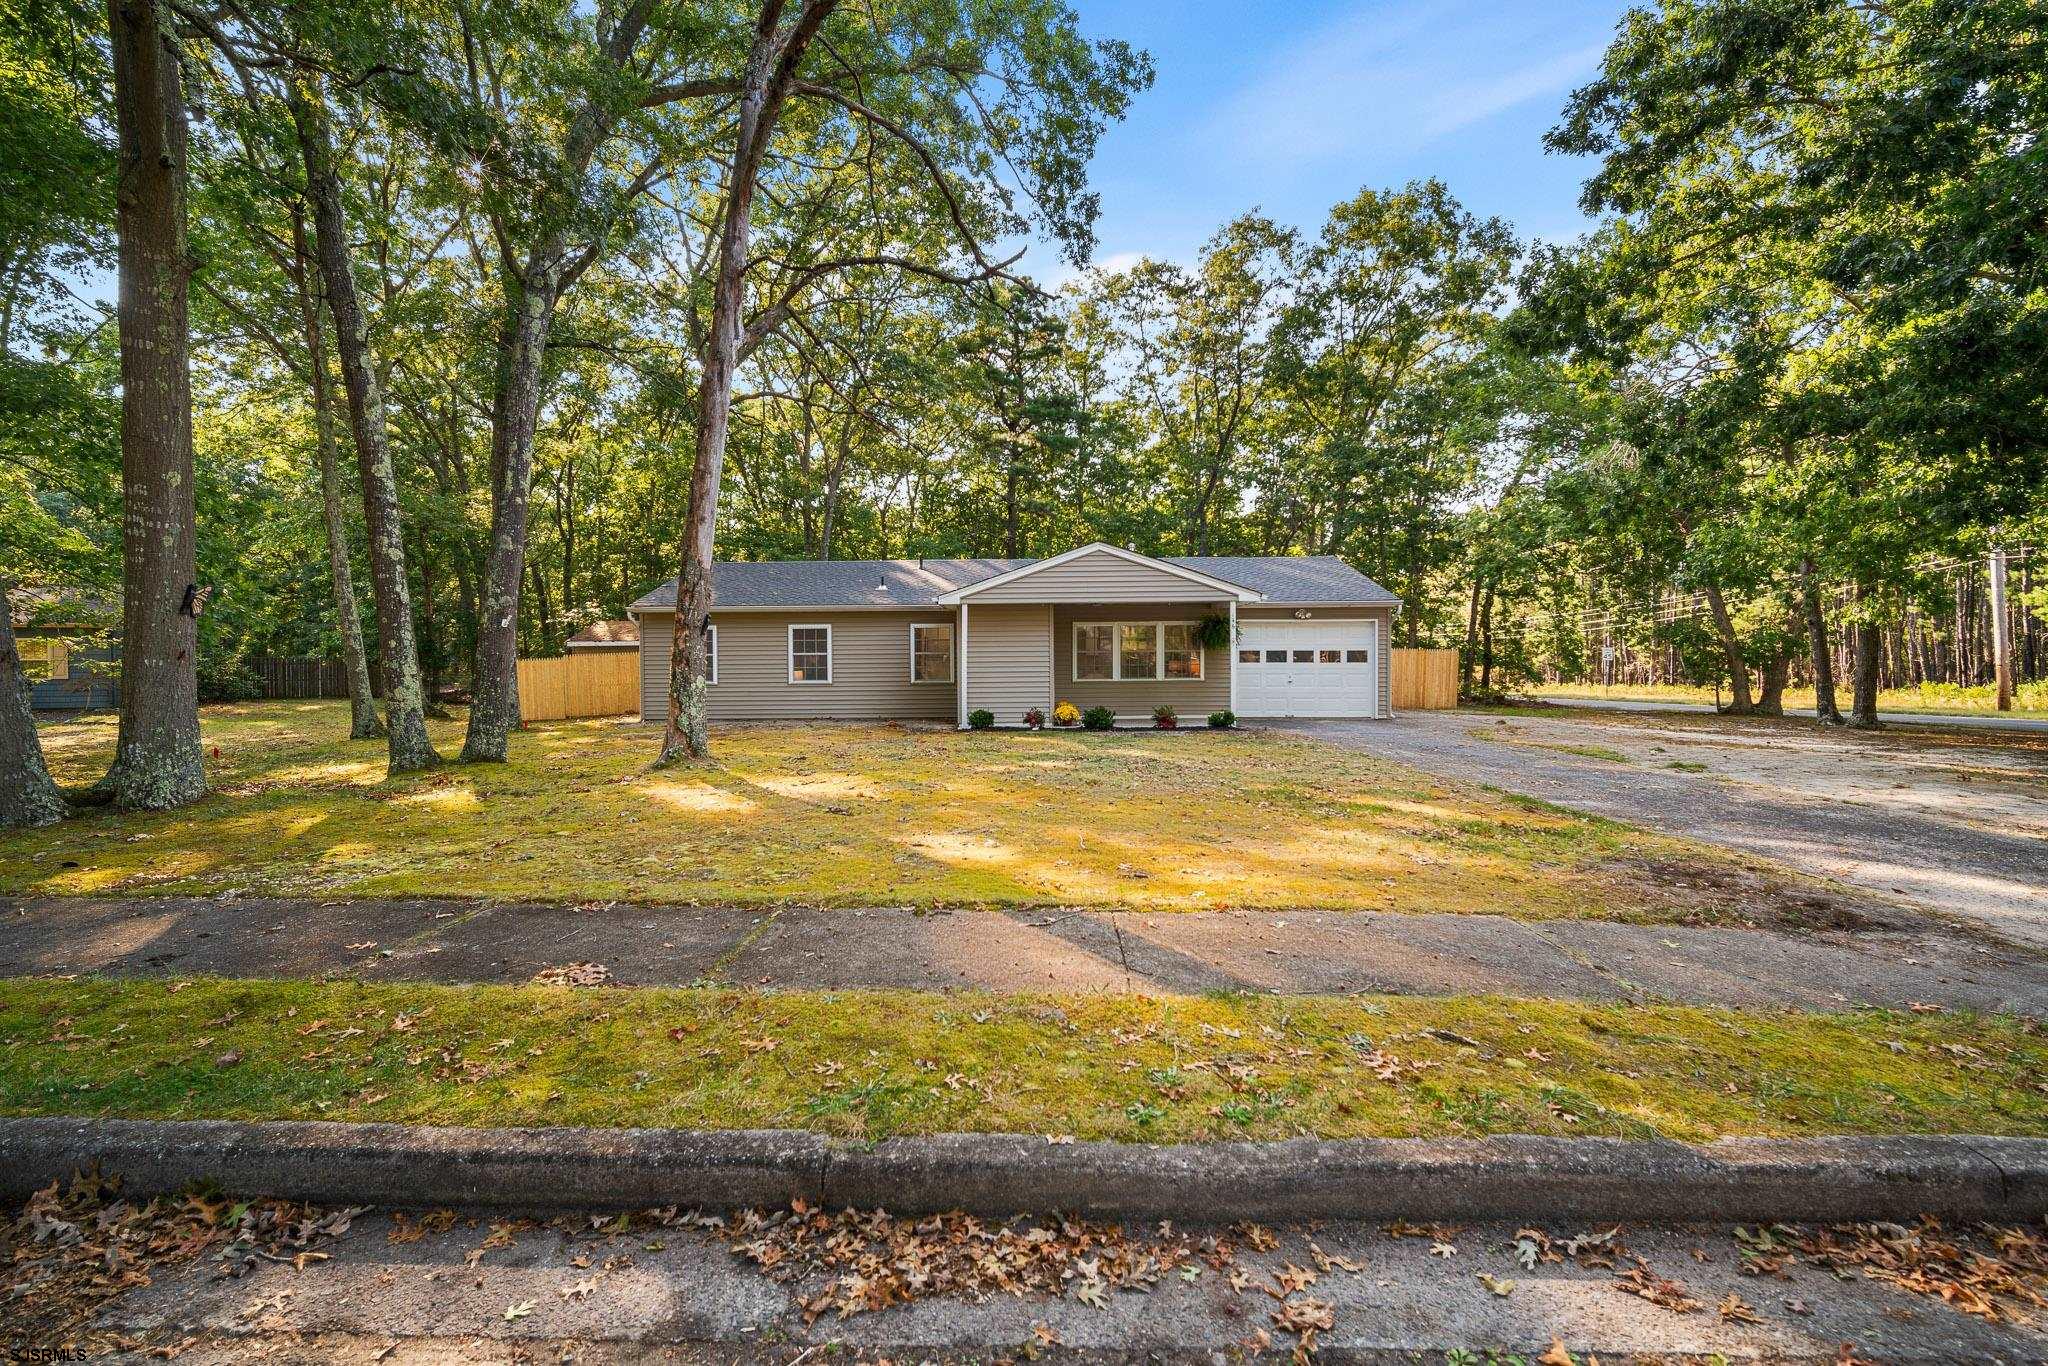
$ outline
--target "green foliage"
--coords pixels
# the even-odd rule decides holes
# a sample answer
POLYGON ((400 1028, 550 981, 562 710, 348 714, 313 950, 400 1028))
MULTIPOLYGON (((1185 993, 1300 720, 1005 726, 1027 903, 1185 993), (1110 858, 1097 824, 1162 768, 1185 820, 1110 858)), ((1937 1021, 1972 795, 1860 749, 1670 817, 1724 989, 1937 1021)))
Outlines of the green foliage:
POLYGON ((977 708, 968 713, 968 723, 971 728, 977 730, 984 730, 991 729, 995 723, 995 718, 993 712, 987 709, 977 708))
POLYGON ((1208 713, 1207 722, 1208 726, 1213 729, 1226 729, 1234 726, 1236 722, 1236 715, 1229 708, 1208 713))
MULTIPOLYGON (((1475 694, 1554 670, 1581 677, 1599 657, 1580 614, 1612 610, 1620 643, 1668 654, 1701 683, 1799 654, 1796 566, 1859 591, 1851 612, 1877 621, 1940 608, 1910 566, 2048 534, 2045 100, 2037 7, 2024 0, 1904 0, 1879 6, 1663 0, 1628 13, 1594 81, 1564 108, 1553 146, 1595 160, 1585 202, 1603 221, 1584 241, 1524 250, 1509 225, 1468 211, 1439 179, 1357 190, 1312 224, 1242 213, 1187 259, 1086 274, 1053 296, 1006 272, 981 280, 990 244, 1038 235, 1077 262, 1093 241, 1092 149, 1152 78, 1150 59, 1040 0, 894 0, 835 10, 779 123, 757 202, 748 316, 787 307, 741 365, 718 533, 719 554, 737 559, 1043 555, 1096 539, 1161 554, 1334 554, 1398 592, 1397 644, 1462 645, 1475 694), (1659 615, 1656 604, 1713 588, 1727 614, 1659 615)), ((718 217, 735 112, 724 93, 752 36, 749 10, 657 9, 621 64, 606 57, 599 12, 567 4, 291 6, 179 12, 193 122, 193 308, 204 657, 332 653, 339 639, 326 574, 294 231, 303 177, 275 91, 294 57, 324 73, 375 354, 384 368, 423 660, 431 680, 466 667, 487 575, 501 333, 536 269, 576 268, 544 354, 519 631, 523 653, 547 653, 676 572, 709 291, 704 225, 718 217), (581 171, 567 135, 582 113, 603 133, 581 171)), ((112 329, 68 290, 107 265, 113 185, 100 9, 58 0, 0 14, 0 579, 118 602, 120 515, 112 329)), ((1230 648, 1222 618, 1201 624, 1205 649, 1230 648)))
POLYGON ((254 669, 238 656, 218 657, 202 649, 198 664, 198 687, 200 701, 208 703, 233 703, 253 701, 263 696, 261 681, 254 669))
POLYGON ((1108 706, 1098 705, 1089 707, 1082 713, 1081 723, 1085 729, 1096 731, 1106 731, 1112 729, 1115 723, 1115 711, 1108 706))

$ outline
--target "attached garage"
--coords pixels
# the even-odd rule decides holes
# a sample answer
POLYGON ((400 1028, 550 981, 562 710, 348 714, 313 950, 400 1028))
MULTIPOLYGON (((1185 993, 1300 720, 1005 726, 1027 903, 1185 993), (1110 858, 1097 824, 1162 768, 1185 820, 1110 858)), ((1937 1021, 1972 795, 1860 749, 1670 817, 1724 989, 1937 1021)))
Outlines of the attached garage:
POLYGON ((1377 620, 1318 619, 1305 621, 1241 622, 1236 662, 1239 710, 1247 717, 1370 717, 1380 715, 1381 647, 1377 620))

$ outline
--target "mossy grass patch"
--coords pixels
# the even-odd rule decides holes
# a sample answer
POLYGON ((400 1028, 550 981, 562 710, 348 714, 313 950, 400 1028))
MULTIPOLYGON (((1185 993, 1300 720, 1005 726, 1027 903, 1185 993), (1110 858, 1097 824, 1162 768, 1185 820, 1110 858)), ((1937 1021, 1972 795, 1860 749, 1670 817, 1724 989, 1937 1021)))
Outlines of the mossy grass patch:
POLYGON ((265 980, 0 980, 0 1112, 18 1115, 397 1121, 461 1126, 560 1125, 802 1129, 859 1138, 952 1131, 1011 1132, 1141 1141, 1526 1133, 1704 1140, 1730 1135, 1970 1133, 2048 1136, 2048 1051, 2036 1023, 2012 1018, 1870 1010, 1838 1013, 1584 1004, 1515 998, 1070 997, 894 992, 761 992, 717 989, 497 988, 265 980))

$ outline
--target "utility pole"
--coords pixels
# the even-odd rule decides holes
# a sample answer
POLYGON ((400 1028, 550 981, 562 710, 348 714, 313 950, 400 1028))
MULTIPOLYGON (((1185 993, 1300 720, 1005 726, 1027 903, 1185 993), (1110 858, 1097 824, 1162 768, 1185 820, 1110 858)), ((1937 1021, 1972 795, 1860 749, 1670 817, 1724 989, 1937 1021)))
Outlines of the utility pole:
POLYGON ((2013 689, 2010 630, 2006 601, 2006 556, 2003 548, 1995 548, 1990 553, 1990 606, 1992 621, 1994 666, 1998 711, 2011 711, 2013 703, 2013 689))

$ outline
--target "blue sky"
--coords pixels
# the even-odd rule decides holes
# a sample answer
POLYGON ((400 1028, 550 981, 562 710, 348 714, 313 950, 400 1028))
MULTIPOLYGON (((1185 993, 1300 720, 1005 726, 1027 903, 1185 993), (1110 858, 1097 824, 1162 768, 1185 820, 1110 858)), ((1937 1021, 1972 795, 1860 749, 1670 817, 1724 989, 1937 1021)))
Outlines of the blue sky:
MULTIPOLYGON (((1624 0, 1341 0, 1315 3, 1142 0, 1075 0, 1090 35, 1121 37, 1153 53, 1158 80, 1100 146, 1090 178, 1103 197, 1097 263, 1116 266, 1142 254, 1186 261, 1224 220, 1256 207, 1281 221, 1314 230, 1331 206, 1366 186, 1390 187, 1434 174, 1471 210, 1506 217, 1523 238, 1569 239, 1589 225, 1576 203, 1586 163, 1545 153, 1541 141, 1571 90, 1589 80, 1625 6, 1624 0)), ((1029 264, 1057 279, 1050 256, 1034 250, 1029 264)))

